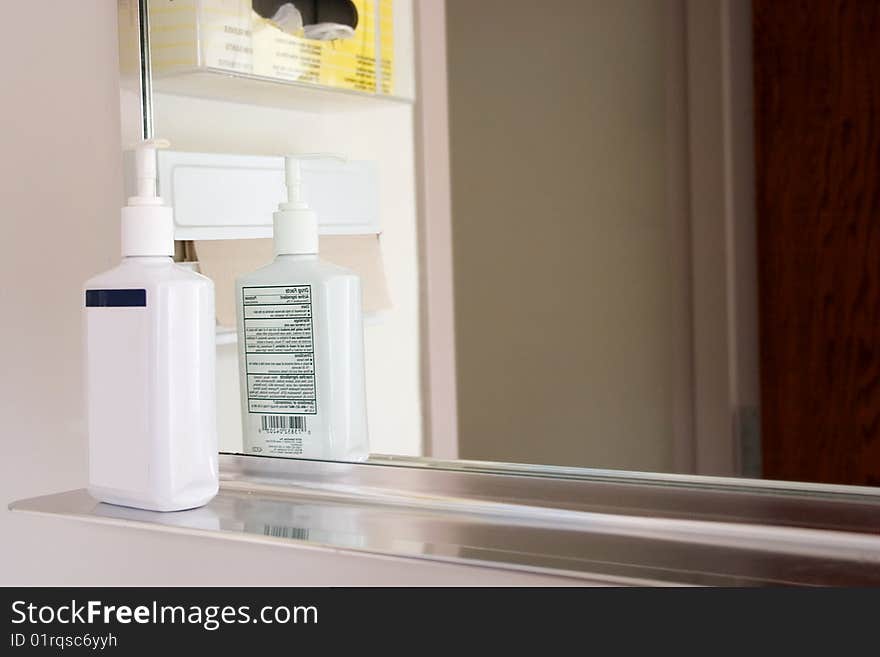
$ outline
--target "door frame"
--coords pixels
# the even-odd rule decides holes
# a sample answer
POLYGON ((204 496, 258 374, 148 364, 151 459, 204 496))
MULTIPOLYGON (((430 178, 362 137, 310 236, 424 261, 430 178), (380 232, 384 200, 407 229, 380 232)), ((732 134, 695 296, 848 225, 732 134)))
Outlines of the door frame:
POLYGON ((440 459, 458 459, 458 429, 451 201, 445 0, 413 0, 416 94, 414 110, 416 178, 420 269, 420 328, 423 423, 423 455, 440 459))
POLYGON ((751 3, 738 0, 686 0, 685 12, 690 235, 691 239, 691 268, 694 437, 694 470, 695 474, 761 476, 758 305, 753 113, 751 3))

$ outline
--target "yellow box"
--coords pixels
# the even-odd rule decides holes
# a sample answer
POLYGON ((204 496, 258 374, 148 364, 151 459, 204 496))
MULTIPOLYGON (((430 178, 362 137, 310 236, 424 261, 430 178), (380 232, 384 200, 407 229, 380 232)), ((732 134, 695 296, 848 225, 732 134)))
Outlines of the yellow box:
POLYGON ((284 32, 270 20, 262 17, 253 11, 251 0, 152 0, 150 4, 150 35, 153 73, 158 76, 203 68, 210 68, 280 80, 285 80, 369 93, 394 94, 393 0, 353 0, 359 19, 352 38, 320 42, 284 32))

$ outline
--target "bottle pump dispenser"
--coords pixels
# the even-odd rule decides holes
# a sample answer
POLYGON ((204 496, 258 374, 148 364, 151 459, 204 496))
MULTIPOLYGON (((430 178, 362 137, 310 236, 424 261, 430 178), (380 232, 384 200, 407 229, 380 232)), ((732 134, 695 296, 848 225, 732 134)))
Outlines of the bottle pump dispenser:
POLYGON ((215 321, 213 284, 209 279, 174 263, 173 215, 156 193, 156 149, 167 144, 156 140, 140 143, 135 152, 137 192, 122 210, 122 262, 116 267, 89 280, 84 288, 87 398, 89 433, 89 492, 100 501, 158 511, 173 511, 202 506, 218 491, 218 454, 215 409, 215 321))
POLYGON ((285 157, 286 198, 273 215, 275 261, 238 279, 236 285, 242 411, 243 449, 249 454, 352 461, 366 459, 369 453, 366 414, 361 287, 357 274, 318 259, 318 220, 303 198, 303 179, 300 160, 339 156, 311 155, 285 157))

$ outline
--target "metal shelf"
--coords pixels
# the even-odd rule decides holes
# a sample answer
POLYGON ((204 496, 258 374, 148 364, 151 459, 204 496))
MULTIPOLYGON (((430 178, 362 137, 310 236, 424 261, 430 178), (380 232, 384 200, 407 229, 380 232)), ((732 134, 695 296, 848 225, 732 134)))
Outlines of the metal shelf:
POLYGON ((309 83, 271 78, 207 67, 200 67, 154 76, 152 83, 154 92, 193 97, 311 112, 342 112, 365 108, 377 108, 398 105, 411 105, 415 100, 400 96, 340 89, 309 83))
POLYGON ((880 536, 877 531, 880 508, 876 495, 791 494, 732 487, 722 490, 698 489, 672 482, 640 481, 634 476, 627 482, 588 470, 552 478, 522 475, 514 469, 506 473, 498 463, 493 472, 425 467, 386 457, 373 457, 368 463, 340 463, 221 455, 221 492, 207 506, 187 512, 159 513, 97 503, 83 489, 14 502, 11 510, 190 535, 203 535, 293 549, 320 549, 516 570, 612 584, 693 585, 880 585, 880 536))

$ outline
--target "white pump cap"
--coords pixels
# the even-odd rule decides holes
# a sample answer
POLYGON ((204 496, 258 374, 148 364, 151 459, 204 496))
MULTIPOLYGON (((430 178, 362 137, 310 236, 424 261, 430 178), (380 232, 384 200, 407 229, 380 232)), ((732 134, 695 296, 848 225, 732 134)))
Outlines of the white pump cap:
POLYGON ((174 252, 174 232, 172 208, 163 205, 162 199, 157 195, 157 163, 156 150, 170 145, 166 140, 154 139, 141 142, 135 149, 135 166, 137 182, 137 194, 128 199, 126 206, 122 208, 122 234, 121 239, 123 256, 171 256, 174 252))
POLYGON ((285 156, 285 180, 287 191, 287 201, 279 204, 279 208, 273 215, 274 250, 276 255, 297 254, 318 254, 318 226, 317 217, 304 200, 302 174, 300 160, 307 159, 335 159, 345 161, 345 157, 329 154, 305 154, 285 156))

